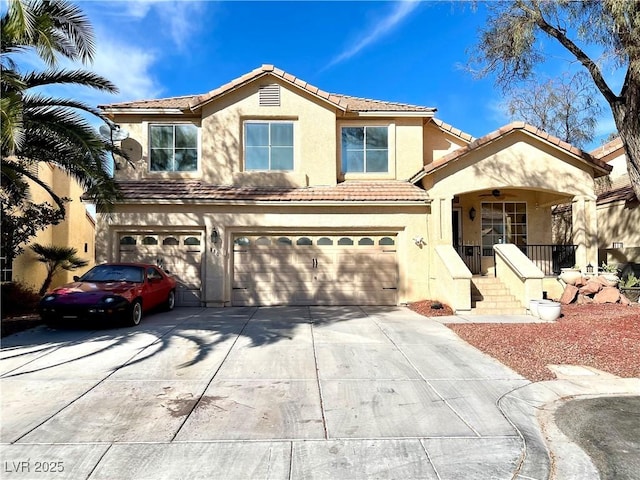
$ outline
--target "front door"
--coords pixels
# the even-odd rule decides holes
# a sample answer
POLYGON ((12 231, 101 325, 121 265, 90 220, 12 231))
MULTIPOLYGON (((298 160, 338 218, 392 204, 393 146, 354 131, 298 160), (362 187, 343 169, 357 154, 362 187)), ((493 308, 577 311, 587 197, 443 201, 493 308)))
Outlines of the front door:
POLYGON ((454 208, 452 211, 452 233, 453 245, 456 251, 461 244, 462 246, 462 236, 461 213, 461 208, 454 208))

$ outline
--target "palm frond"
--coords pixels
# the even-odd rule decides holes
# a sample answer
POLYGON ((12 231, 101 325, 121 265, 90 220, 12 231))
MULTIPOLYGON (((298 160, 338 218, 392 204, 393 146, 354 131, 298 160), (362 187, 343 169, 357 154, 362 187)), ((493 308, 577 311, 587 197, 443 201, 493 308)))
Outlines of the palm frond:
POLYGON ((28 88, 54 84, 58 85, 63 84, 67 85, 72 84, 79 85, 111 93, 117 93, 118 89, 115 85, 107 79, 95 73, 84 70, 74 70, 60 69, 58 70, 49 70, 42 72, 30 72, 24 75, 24 82, 28 88))
POLYGON ((89 113, 100 118, 104 115, 100 110, 86 103, 72 99, 46 96, 41 94, 30 94, 23 97, 24 110, 29 113, 38 111, 42 109, 58 107, 70 108, 89 113))

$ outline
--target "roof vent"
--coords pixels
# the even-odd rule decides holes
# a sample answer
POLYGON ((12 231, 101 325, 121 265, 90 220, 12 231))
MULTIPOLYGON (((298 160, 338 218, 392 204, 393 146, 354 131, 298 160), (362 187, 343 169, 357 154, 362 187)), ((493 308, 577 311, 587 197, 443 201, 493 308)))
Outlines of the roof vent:
POLYGON ((259 106, 280 106, 280 86, 277 84, 272 84, 268 85, 261 85, 259 91, 259 106))

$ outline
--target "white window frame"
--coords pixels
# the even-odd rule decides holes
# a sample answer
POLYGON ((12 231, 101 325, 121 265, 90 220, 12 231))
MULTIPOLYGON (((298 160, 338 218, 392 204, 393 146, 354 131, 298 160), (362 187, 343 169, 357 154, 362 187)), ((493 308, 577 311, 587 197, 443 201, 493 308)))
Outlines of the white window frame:
POLYGON ((340 128, 339 142, 341 155, 340 156, 340 167, 343 175, 364 175, 368 176, 381 175, 387 175, 391 173, 391 145, 392 141, 391 130, 391 125, 385 124, 384 125, 370 124, 365 125, 361 124, 355 125, 343 124, 340 128), (381 171, 373 172, 367 171, 367 158, 366 137, 366 131, 370 128, 386 128, 387 132, 387 144, 386 148, 387 156, 387 167, 385 171, 381 171), (344 128, 359 128, 364 129, 363 157, 363 171, 345 171, 344 166, 345 160, 344 155, 345 149, 342 142, 343 132, 344 128))
POLYGON ((295 171, 296 163, 296 121, 290 120, 253 119, 243 121, 243 170, 246 172, 291 172, 295 171), (269 169, 247 169, 247 159, 246 157, 247 147, 246 141, 247 139, 246 124, 265 124, 269 126, 269 145, 267 146, 269 154, 269 169), (285 170, 278 169, 276 170, 271 168, 271 153, 272 149, 271 140, 271 130, 270 126, 273 124, 290 124, 292 127, 292 145, 291 145, 293 156, 292 168, 285 170))
POLYGON ((186 175, 200 172, 201 164, 201 126, 192 122, 177 122, 149 122, 147 125, 147 151, 148 155, 147 168, 147 172, 152 175, 157 174, 186 175), (151 131, 152 127, 163 126, 170 126, 174 127, 174 143, 173 150, 175 163, 175 126, 189 125, 195 127, 197 131, 197 136, 196 145, 197 151, 196 170, 152 170, 151 160, 151 153, 152 149, 151 140, 151 131))

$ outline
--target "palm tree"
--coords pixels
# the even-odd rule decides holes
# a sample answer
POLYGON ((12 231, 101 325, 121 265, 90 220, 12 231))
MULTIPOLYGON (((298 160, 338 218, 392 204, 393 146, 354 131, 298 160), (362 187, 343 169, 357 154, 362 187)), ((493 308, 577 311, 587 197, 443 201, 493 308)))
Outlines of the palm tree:
POLYGON ((77 250, 71 247, 62 247, 50 245, 47 246, 36 243, 30 246, 30 247, 37 256, 37 261, 44 263, 47 269, 47 275, 38 293, 41 297, 46 293, 51 283, 54 276, 63 270, 70 271, 89 265, 87 261, 76 256, 77 250))
MULTIPOLYGON (((10 0, 8 9, 1 19, 2 41, 0 50, 2 119, 2 172, 13 170, 39 183, 25 166, 38 161, 50 162, 72 176, 87 190, 87 194, 102 206, 109 205, 117 195, 117 189, 109 173, 106 163, 108 153, 114 150, 113 144, 102 138, 91 126, 82 113, 103 118, 99 110, 82 102, 71 99, 56 98, 32 92, 35 87, 73 84, 115 94, 118 90, 110 81, 89 71, 56 69, 56 54, 75 61, 92 62, 95 52, 93 30, 86 16, 78 7, 64 0, 10 0), (19 72, 12 56, 34 48, 50 69, 43 72, 19 72)), ((59 208, 64 209, 62 203, 52 196, 59 208)), ((40 185, 51 194, 50 188, 40 185)))
MULTIPOLYGON (((110 142, 102 138, 87 120, 87 116, 94 116, 104 119, 100 111, 89 105, 73 99, 58 98, 33 92, 33 88, 57 85, 77 85, 111 93, 117 92, 117 88, 108 80, 89 71, 60 69, 56 67, 56 55, 85 63, 93 60, 95 51, 93 30, 87 18, 79 8, 65 0, 9 0, 8 8, 0 20, 2 29, 0 53, 1 157, 0 170, 2 181, 2 211, 16 206, 9 204, 5 194, 13 182, 28 178, 46 191, 64 217, 64 199, 60 199, 47 184, 40 180, 29 167, 38 162, 47 162, 69 174, 85 189, 86 195, 101 209, 108 209, 118 197, 118 188, 108 169, 108 154, 114 152, 127 157, 110 142), (21 72, 12 56, 34 49, 49 67, 44 72, 21 72)), ((3 255, 11 260, 19 253, 2 244, 3 255)))

